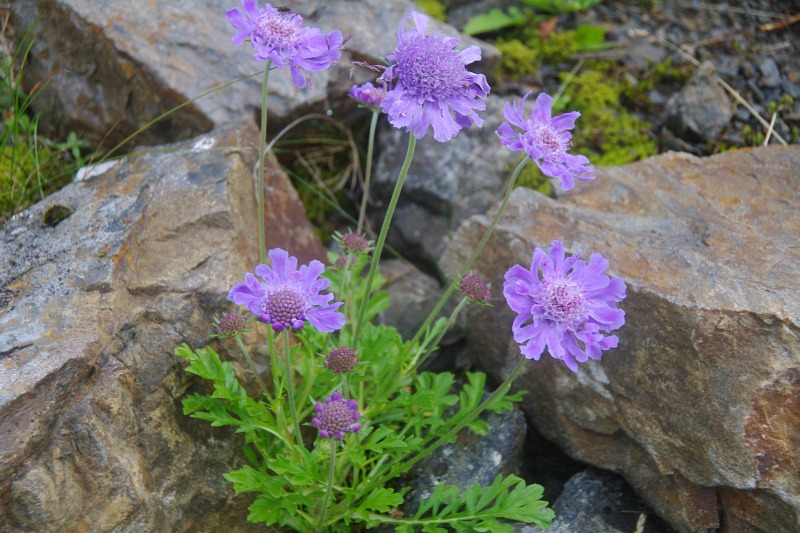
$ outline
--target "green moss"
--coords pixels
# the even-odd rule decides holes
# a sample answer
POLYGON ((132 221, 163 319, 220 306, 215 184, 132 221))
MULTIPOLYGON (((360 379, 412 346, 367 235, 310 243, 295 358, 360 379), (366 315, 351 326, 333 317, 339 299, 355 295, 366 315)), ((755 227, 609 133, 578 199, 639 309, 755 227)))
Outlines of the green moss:
POLYGON ((498 68, 498 76, 516 81, 536 70, 539 64, 539 59, 536 52, 518 40, 513 39, 505 42, 497 42, 497 48, 502 53, 502 58, 498 68))
POLYGON ((546 39, 542 37, 538 26, 529 26, 513 32, 506 37, 498 39, 495 44, 502 54, 501 61, 497 68, 496 75, 502 79, 518 80, 533 73, 543 64, 553 65, 566 62, 572 54, 576 52, 578 48, 575 31, 554 32, 549 34, 546 39))
POLYGON ((574 151, 588 157, 595 166, 609 166, 620 165, 643 159, 657 153, 657 146, 650 134, 650 123, 628 112, 621 104, 621 97, 625 88, 624 82, 615 81, 617 77, 609 72, 610 64, 594 64, 592 69, 584 72, 573 78, 566 87, 564 99, 560 102, 561 106, 581 112, 581 116, 573 133, 574 151))
POLYGON ((447 21, 446 9, 444 5, 437 0, 417 0, 416 4, 424 13, 433 18, 443 21, 447 21))
POLYGON ((62 221, 71 215, 73 211, 68 207, 58 204, 54 204, 45 211, 43 215, 43 224, 47 226, 54 227, 62 221))

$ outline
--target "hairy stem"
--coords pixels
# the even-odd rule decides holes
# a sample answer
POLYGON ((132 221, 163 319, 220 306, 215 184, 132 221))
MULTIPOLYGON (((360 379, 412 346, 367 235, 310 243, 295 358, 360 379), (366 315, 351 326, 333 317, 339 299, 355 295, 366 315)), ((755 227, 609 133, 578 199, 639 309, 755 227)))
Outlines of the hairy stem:
POLYGON ((326 492, 317 525, 316 531, 321 533, 323 530, 323 526, 332 491, 333 481, 334 481, 336 452, 336 443, 338 442, 331 437, 330 464, 327 485, 326 492))
POLYGON ((259 242, 259 261, 261 265, 266 262, 265 214, 264 211, 264 165, 267 130, 267 114, 269 73, 271 66, 271 61, 267 59, 265 67, 262 88, 261 130, 260 128, 258 159, 257 184, 258 218, 259 242))
POLYGON ((362 198, 357 225, 356 233, 360 235, 364 223, 370 188, 373 153, 376 127, 380 111, 373 110, 369 131, 368 140, 368 145, 366 159, 365 179, 362 198))
POLYGON ((284 330, 284 348, 285 370, 285 375, 287 395, 289 402, 290 410, 290 414, 293 422, 295 437, 298 443, 301 444, 302 442, 294 395, 294 390, 293 375, 291 361, 291 354, 289 334, 289 329, 284 330))
POLYGON ((416 143, 416 139, 413 134, 409 136, 409 143, 405 159, 402 166, 391 198, 387 210, 378 238, 366 282, 364 297, 361 304, 354 337, 354 349, 357 349, 364 323, 373 281, 393 215, 398 202, 401 190, 414 154, 416 143))

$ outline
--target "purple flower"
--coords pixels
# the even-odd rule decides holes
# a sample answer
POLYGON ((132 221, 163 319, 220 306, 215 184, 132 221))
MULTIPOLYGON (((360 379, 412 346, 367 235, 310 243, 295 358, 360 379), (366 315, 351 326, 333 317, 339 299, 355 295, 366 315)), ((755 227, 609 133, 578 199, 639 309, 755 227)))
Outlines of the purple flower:
POLYGON ((588 264, 577 253, 565 259, 562 242, 555 240, 549 254, 539 248, 535 249, 530 270, 516 264, 505 273, 504 294, 509 306, 518 314, 513 323, 512 329, 515 341, 521 344, 521 352, 526 358, 538 360, 546 346, 552 357, 563 360, 573 372, 577 372, 577 362, 584 362, 589 358, 600 359, 604 350, 618 346, 618 339, 616 335, 604 336, 600 331, 612 331, 624 325, 624 311, 615 307, 616 303, 624 299, 626 290, 622 279, 609 277, 604 274, 609 262, 600 254, 593 254, 588 264))
POLYGON ((297 259, 281 249, 273 249, 267 252, 272 261, 272 268, 263 264, 256 267, 254 272, 265 281, 260 281, 252 274, 247 272, 244 283, 237 283, 228 294, 228 299, 238 305, 245 305, 247 309, 265 323, 270 324, 275 331, 281 331, 286 328, 301 329, 306 320, 322 332, 332 332, 343 327, 345 320, 344 315, 335 311, 342 302, 330 304, 333 294, 320 294, 321 290, 326 289, 330 284, 330 280, 318 279, 325 269, 320 261, 315 260, 297 269, 297 259))
POLYGON ((385 87, 375 87, 372 83, 368 82, 362 85, 355 85, 350 88, 349 95, 357 101, 362 104, 373 109, 380 108, 382 102, 386 94, 386 90, 385 87))
POLYGON ((304 27, 302 16, 274 8, 268 2, 264 9, 257 9, 257 0, 242 0, 244 12, 237 8, 226 11, 226 16, 234 28, 239 30, 230 42, 239 46, 248 38, 256 51, 254 57, 259 60, 270 60, 277 69, 289 65, 294 85, 299 88, 305 87, 310 80, 303 71, 321 71, 338 61, 344 41, 341 31, 337 30, 325 35, 317 28, 304 27))
POLYGON ((443 142, 453 138, 462 128, 474 124, 482 127, 484 121, 477 115, 476 110, 485 110, 485 99, 490 90, 485 76, 467 71, 466 65, 480 59, 482 51, 476 46, 471 46, 461 51, 455 50, 458 40, 440 34, 426 35, 429 18, 413 11, 403 19, 398 30, 398 43, 394 53, 385 58, 393 64, 386 69, 380 80, 395 85, 387 93, 381 105, 391 124, 397 128, 404 128, 418 139, 424 138, 430 125, 436 140, 443 142), (416 29, 405 32, 404 27, 407 18, 413 19, 416 29))
POLYGON ((560 179, 563 190, 568 190, 574 187, 574 179, 585 181, 593 180, 594 168, 585 156, 568 154, 567 150, 572 146, 570 130, 574 127, 575 120, 580 116, 580 112, 570 112, 552 118, 552 97, 545 93, 540 93, 528 120, 523 119, 523 107, 527 98, 532 93, 528 92, 517 106, 512 106, 509 102, 505 106, 505 117, 508 122, 502 123, 496 132, 502 143, 512 151, 523 150, 534 161, 545 175, 555 179, 560 179), (511 125, 521 128, 522 132, 516 132, 511 125))
POLYGON ((332 438, 335 440, 342 440, 347 432, 355 432, 359 430, 361 426, 356 421, 360 417, 356 400, 344 400, 342 396, 339 392, 334 392, 331 396, 325 399, 323 403, 317 403, 315 406, 316 416, 311 420, 314 427, 320 429, 320 436, 323 438, 332 438))

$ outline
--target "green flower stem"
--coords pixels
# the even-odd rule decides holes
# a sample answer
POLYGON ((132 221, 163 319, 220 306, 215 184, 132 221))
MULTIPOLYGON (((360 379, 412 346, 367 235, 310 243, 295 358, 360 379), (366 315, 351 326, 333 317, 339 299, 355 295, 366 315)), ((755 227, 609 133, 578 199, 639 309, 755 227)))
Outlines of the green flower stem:
POLYGON ((293 377, 291 361, 291 352, 289 334, 289 329, 284 331, 284 348, 285 370, 285 375, 287 395, 289 401, 290 411, 293 423, 295 436, 298 443, 302 443, 302 438, 300 432, 299 422, 295 403, 293 377))
POLYGON ((337 441, 332 438, 331 437, 330 464, 326 492, 319 518, 317 524, 316 531, 320 532, 324 531, 323 528, 325 517, 330 500, 334 478, 335 470, 336 446, 337 441))
POLYGON ((251 370, 254 374, 257 380, 262 395, 269 397, 267 389, 251 357, 249 352, 244 344, 241 339, 241 335, 236 335, 234 338, 240 350, 244 356, 251 370))
POLYGON ((266 261, 265 217, 264 208, 264 160, 266 155, 265 151, 267 131, 267 115, 268 93, 269 73, 271 66, 271 60, 266 60, 262 89, 261 127, 259 140, 257 184, 258 219, 259 241, 259 263, 263 265, 266 261))
POLYGON ((358 487, 362 493, 367 493, 376 487, 381 486, 388 481, 401 473, 409 471, 413 466, 451 439, 462 429, 479 415, 499 397, 506 394, 513 382, 523 369, 527 358, 521 357, 517 365, 511 373, 501 385, 484 401, 474 410, 466 415, 463 419, 453 426, 448 432, 415 456, 402 464, 402 471, 389 473, 375 479, 365 487, 358 487))
POLYGON ((366 159, 365 180, 364 184, 362 200, 360 208, 356 231, 357 234, 361 234, 365 218, 366 209, 368 201, 370 188, 373 153, 376 128, 380 110, 373 109, 368 138, 368 145, 366 159))
POLYGON ((412 346, 418 341, 424 332, 438 315, 441 310, 455 289, 459 286, 460 278, 467 273, 481 252, 493 232, 507 205, 519 174, 531 159, 527 155, 517 166, 509 179, 504 197, 498 209, 492 222, 468 260, 459 272, 454 281, 449 286, 416 334, 414 338, 407 345, 412 346))
POLYGON ((410 133, 407 153, 399 174, 398 179, 388 206, 386 215, 383 222, 377 241, 366 282, 364 297, 361 304, 354 337, 354 349, 357 350, 366 315, 372 285, 383 248, 393 215, 399 199, 400 193, 414 154, 416 143, 416 138, 410 133))
MULTIPOLYGON (((353 271, 351 267, 354 265, 353 253, 346 253, 345 263, 341 269, 340 285, 338 293, 340 296, 351 294, 351 287, 355 288, 356 286, 354 279, 353 271)), ((354 298, 344 298, 344 305, 342 311, 346 318, 345 324, 351 329, 351 333, 354 332, 356 321, 354 306, 354 298)))
POLYGON ((275 397, 279 398, 281 397, 283 388, 280 382, 280 375, 274 339, 274 333, 270 325, 266 325, 266 330, 268 346, 268 351, 270 359, 270 365, 273 382, 275 397))

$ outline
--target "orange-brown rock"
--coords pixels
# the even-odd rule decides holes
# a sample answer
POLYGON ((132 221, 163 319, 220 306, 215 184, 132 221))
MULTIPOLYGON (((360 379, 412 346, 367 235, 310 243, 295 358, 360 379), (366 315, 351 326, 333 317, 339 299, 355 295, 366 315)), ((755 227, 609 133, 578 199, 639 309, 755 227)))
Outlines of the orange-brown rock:
MULTIPOLYGON (((530 266, 532 250, 560 238, 569 252, 602 253, 610 262, 610 271, 627 283, 626 324, 619 332, 619 349, 607 351, 602 360, 583 364, 576 375, 545 354, 540 362, 531 361, 516 385, 531 392, 525 399, 526 412, 539 431, 577 458, 623 474, 652 507, 681 531, 800 531, 800 278, 798 274, 800 223, 800 146, 743 149, 704 159, 673 152, 623 167, 598 169, 596 181, 578 186, 554 200, 525 189, 516 190, 496 232, 475 269, 501 288, 505 271, 515 263, 530 266)), ((493 309, 478 308, 471 313, 467 331, 481 365, 502 379, 521 357, 511 335, 512 314, 501 298, 493 309)), ((466 258, 488 224, 486 215, 466 221, 445 253, 443 263, 451 273, 466 258)))

